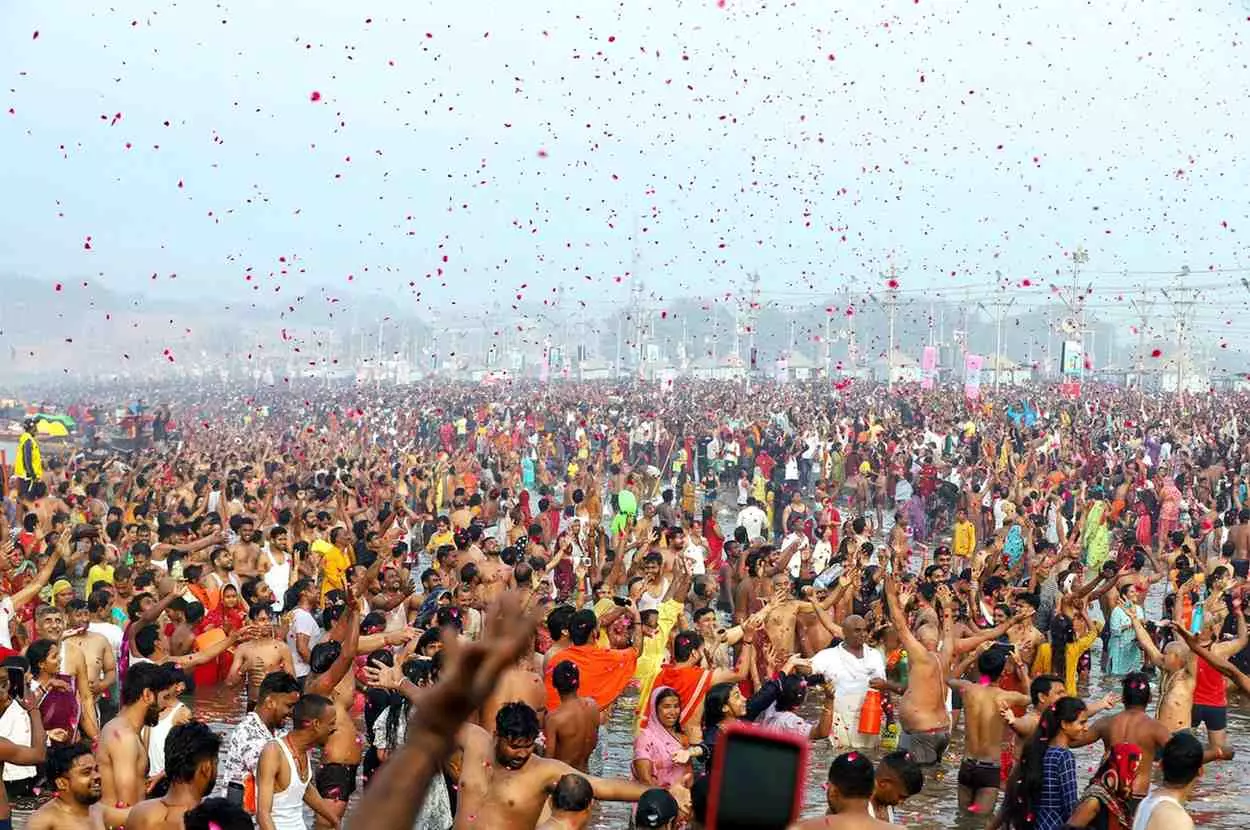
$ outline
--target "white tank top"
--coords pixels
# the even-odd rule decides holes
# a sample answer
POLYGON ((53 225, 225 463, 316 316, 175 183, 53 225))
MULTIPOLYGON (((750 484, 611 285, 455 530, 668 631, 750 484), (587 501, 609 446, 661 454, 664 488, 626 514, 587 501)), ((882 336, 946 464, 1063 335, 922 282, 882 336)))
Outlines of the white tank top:
POLYGON ((312 774, 311 764, 307 751, 305 757, 308 774, 307 778, 299 779, 299 767, 289 749, 285 737, 274 741, 279 745, 286 762, 290 767, 290 782, 286 789, 273 795, 271 809, 271 817, 275 830, 307 830, 303 814, 304 799, 312 774))
POLYGON ((275 598, 273 606, 276 611, 281 611, 284 596, 289 586, 291 563, 289 558, 285 558, 282 563, 276 563, 271 553, 266 547, 265 554, 270 566, 264 575, 264 581, 270 588, 275 598))
POLYGON ((148 735, 149 776, 153 777, 162 774, 165 770, 165 742, 173 726, 174 717, 184 705, 179 701, 169 712, 161 716, 156 725, 149 728, 148 735))
POLYGON ((1138 806, 1132 826, 1132 830, 1146 830, 1150 822, 1154 810, 1162 803, 1169 802, 1181 808, 1179 801, 1171 795, 1159 794, 1157 790, 1152 790, 1142 801, 1138 806))

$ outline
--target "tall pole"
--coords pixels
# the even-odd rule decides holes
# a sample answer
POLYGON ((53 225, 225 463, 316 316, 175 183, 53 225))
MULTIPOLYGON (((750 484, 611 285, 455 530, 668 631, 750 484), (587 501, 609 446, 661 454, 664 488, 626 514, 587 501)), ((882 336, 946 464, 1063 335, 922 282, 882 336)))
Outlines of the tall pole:
POLYGON ((893 372, 895 347, 895 314, 897 298, 895 285, 897 284, 897 270, 895 265, 891 264, 888 275, 889 279, 887 292, 889 319, 889 330, 887 360, 887 391, 892 393, 894 382, 893 372))
POLYGON ((826 318, 825 335, 825 354, 826 372, 825 374, 826 380, 832 376, 832 313, 828 313, 826 318))
POLYGON ((619 380, 622 358, 622 331, 623 315, 618 312, 616 323, 616 352, 613 381, 619 380))
POLYGON ((994 390, 996 394, 999 389, 1002 368, 1001 363, 1002 325, 1003 315, 1001 297, 995 301, 996 316, 995 327, 996 335, 994 385, 994 390))
POLYGON ((1073 253, 1073 301, 1076 305, 1076 310, 1078 317, 1078 330, 1080 334, 1081 360, 1078 369, 1078 383, 1083 386, 1084 382, 1085 350, 1085 303, 1079 287, 1079 268, 1088 262, 1089 256, 1083 246, 1078 246, 1073 253))

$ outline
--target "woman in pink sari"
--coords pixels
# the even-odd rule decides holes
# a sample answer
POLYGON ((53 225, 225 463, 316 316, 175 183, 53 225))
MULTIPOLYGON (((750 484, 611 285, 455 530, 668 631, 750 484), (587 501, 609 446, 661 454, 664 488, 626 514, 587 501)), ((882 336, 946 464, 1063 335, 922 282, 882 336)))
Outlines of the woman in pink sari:
POLYGON ((681 732, 679 724, 681 701, 676 691, 668 686, 653 690, 649 706, 647 724, 639 733, 635 741, 633 772, 636 780, 650 787, 666 788, 675 784, 690 786, 693 776, 686 736, 681 732))

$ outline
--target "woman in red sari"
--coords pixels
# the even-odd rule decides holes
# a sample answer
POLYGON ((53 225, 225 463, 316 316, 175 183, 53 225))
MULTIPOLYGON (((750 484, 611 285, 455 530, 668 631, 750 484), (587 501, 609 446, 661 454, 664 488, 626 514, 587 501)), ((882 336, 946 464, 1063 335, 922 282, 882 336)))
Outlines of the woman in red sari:
MULTIPOLYGON (((246 625, 247 613, 238 591, 233 584, 228 583, 222 587, 220 602, 216 608, 206 614, 194 627, 197 650, 209 647, 219 639, 226 637, 246 625)), ((220 655, 217 660, 197 667, 194 671, 194 679, 197 687, 210 686, 219 683, 228 675, 233 659, 233 650, 227 650, 220 655)))
POLYGON ((718 527, 713 508, 708 506, 703 508, 702 519, 702 532, 707 544, 707 550, 706 567, 709 572, 718 573, 723 563, 723 554, 724 538, 718 527))

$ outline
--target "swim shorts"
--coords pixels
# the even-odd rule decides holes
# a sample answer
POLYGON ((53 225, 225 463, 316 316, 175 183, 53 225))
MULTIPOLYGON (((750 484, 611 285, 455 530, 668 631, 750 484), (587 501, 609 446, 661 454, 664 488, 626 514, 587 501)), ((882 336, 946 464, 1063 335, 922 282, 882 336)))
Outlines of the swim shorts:
POLYGON ((348 765, 337 763, 328 763, 322 765, 316 776, 315 784, 318 792, 323 798, 334 801, 347 802, 356 789, 356 778, 359 764, 348 765))
POLYGON ((1000 787, 1001 779, 1001 765, 988 761, 964 758, 960 765, 958 773, 958 784, 974 791, 982 789, 996 789, 1000 787))

